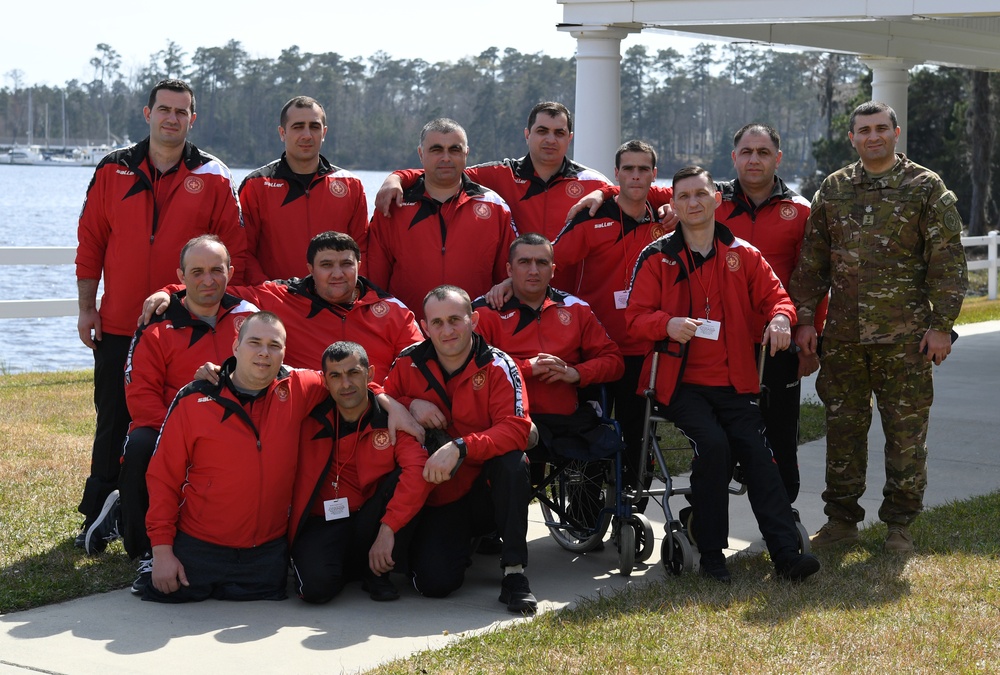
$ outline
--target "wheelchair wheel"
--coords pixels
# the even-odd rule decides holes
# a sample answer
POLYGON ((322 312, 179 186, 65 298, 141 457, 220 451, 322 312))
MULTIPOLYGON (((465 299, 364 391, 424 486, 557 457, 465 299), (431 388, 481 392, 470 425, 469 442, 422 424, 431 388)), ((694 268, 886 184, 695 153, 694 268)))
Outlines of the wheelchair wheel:
POLYGON ((619 568, 621 576, 629 576, 634 569, 636 558, 636 527, 632 522, 624 520, 618 520, 618 534, 619 568))
POLYGON ((799 543, 799 552, 804 554, 806 553, 810 553, 811 549, 810 540, 808 532, 801 522, 797 520, 795 522, 799 543))
MULTIPOLYGON (((611 520, 611 510, 607 509, 608 503, 614 499, 613 490, 606 485, 606 461, 590 462, 575 460, 565 466, 561 472, 551 480, 540 497, 539 504, 550 535, 560 546, 569 551, 579 553, 591 551, 602 542, 611 520)), ((546 473, 552 471, 552 465, 546 464, 546 473)))
POLYGON ((678 576, 683 572, 690 572, 693 567, 693 554, 691 546, 686 535, 683 531, 672 531, 663 540, 661 546, 661 560, 666 571, 674 576, 678 576), (671 552, 671 541, 673 545, 671 552))
POLYGON ((698 546, 693 533, 693 509, 689 505, 680 510, 679 515, 679 520, 686 530, 686 536, 688 540, 693 547, 698 546))
POLYGON ((643 562, 649 559, 653 552, 655 544, 655 537, 651 523, 645 515, 636 513, 632 517, 634 526, 636 531, 636 562, 643 562))

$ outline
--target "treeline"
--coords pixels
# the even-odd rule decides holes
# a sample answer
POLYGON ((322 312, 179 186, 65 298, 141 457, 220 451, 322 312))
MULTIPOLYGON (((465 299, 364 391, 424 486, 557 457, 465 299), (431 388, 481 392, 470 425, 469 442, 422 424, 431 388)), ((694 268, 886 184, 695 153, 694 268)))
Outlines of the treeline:
MULTIPOLYGON (((140 113, 151 85, 165 77, 184 77, 196 90, 198 117, 191 140, 234 166, 255 167, 272 159, 282 151, 276 131, 280 107, 292 96, 307 93, 327 107, 329 131, 324 152, 336 164, 354 169, 389 169, 417 164, 415 149, 420 127, 431 118, 448 115, 463 124, 469 133, 473 162, 525 154, 523 130, 528 109, 539 100, 559 100, 574 108, 576 67, 573 60, 492 47, 475 56, 438 64, 416 59, 395 59, 381 51, 368 58, 286 49, 276 58, 251 58, 237 40, 220 47, 199 47, 191 55, 174 41, 150 57, 149 65, 136 72, 124 73, 119 54, 109 44, 99 44, 92 60, 93 78, 90 82, 70 81, 63 87, 31 87, 32 119, 28 120, 28 92, 19 70, 6 73, 6 86, 0 90, 0 144, 26 143, 29 123, 36 143, 44 137, 47 113, 50 141, 60 141, 64 122, 72 143, 143 138, 149 131, 140 113)), ((856 57, 815 52, 793 53, 749 46, 702 43, 686 55, 669 48, 652 53, 644 45, 629 48, 622 60, 622 138, 644 138, 659 150, 664 173, 691 161, 705 164, 718 176, 731 175, 731 134, 746 121, 764 121, 780 130, 783 141, 782 176, 801 178, 808 197, 820 177, 857 157, 846 140, 847 112, 870 95, 870 75, 856 57)), ((996 222, 991 168, 1000 161, 993 142, 1000 116, 995 115, 995 76, 955 69, 923 68, 911 73, 908 132, 910 157, 938 171, 959 196, 964 218, 996 222)))

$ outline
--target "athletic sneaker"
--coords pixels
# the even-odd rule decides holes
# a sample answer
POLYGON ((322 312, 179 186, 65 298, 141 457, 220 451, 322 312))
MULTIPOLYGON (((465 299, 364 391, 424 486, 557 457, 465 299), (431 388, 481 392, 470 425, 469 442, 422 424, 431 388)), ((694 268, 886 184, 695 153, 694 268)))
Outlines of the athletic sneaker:
POLYGON ((537 606, 537 601, 530 589, 529 583, 524 573, 512 573, 504 576, 502 581, 501 590, 498 600, 506 604, 509 611, 516 613, 535 613, 537 606))
POLYGON ((731 575, 726 564, 725 556, 721 550, 707 551, 701 553, 699 568, 700 575, 714 580, 724 584, 730 584, 732 580, 731 575))
POLYGON ((108 544, 120 538, 119 525, 121 511, 119 494, 119 490, 114 490, 107 497, 99 515, 91 526, 86 530, 84 549, 88 555, 97 555, 105 550, 108 544))
POLYGON ((371 600, 379 602, 399 600, 400 595, 397 589, 390 579, 388 573, 380 575, 374 575, 369 572, 365 577, 362 583, 363 590, 369 593, 371 600))
POLYGON ((143 595, 147 586, 151 583, 152 561, 152 554, 146 551, 139 559, 139 563, 137 568, 138 576, 133 583, 131 587, 131 594, 138 596, 143 595))
POLYGON ((777 566, 776 572, 779 577, 792 581, 801 581, 819 571, 820 567, 820 563, 818 559, 811 554, 798 554, 790 559, 781 566, 777 566))

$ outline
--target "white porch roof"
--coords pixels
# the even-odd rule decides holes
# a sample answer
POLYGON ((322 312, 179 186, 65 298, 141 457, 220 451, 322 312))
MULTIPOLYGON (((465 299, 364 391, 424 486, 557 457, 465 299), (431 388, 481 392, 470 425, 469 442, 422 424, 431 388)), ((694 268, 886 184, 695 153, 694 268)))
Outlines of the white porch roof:
POLYGON ((733 40, 901 59, 911 62, 989 70, 1000 69, 1000 3, 989 0, 840 0, 817 2, 788 0, 557 0, 564 8, 561 30, 604 30, 610 28, 649 32, 666 31, 729 38, 733 40))
MULTIPOLYGON (((605 94, 620 89, 620 40, 636 32, 712 36, 739 42, 855 54, 873 71, 872 98, 890 104, 896 111, 902 130, 898 147, 905 152, 908 70, 918 64, 946 65, 983 70, 1000 70, 1000 0, 555 0, 563 6, 563 21, 557 27, 578 39, 575 159, 607 173, 619 139, 617 131, 620 125, 620 101, 605 94)), ((669 47, 669 35, 664 36, 664 45, 669 47)))

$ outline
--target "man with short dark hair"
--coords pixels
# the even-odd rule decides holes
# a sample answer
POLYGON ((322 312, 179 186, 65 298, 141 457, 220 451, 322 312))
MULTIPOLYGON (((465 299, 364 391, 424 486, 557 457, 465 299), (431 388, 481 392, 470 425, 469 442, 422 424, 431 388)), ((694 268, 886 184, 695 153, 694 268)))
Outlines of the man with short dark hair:
POLYGON ((423 477, 434 486, 413 537, 411 559, 414 587, 428 597, 444 597, 462 586, 472 537, 497 531, 502 539, 500 564, 504 574, 499 598, 513 613, 534 612, 537 604, 522 569, 527 565, 527 516, 531 490, 527 458, 524 452, 531 427, 521 375, 515 363, 507 354, 487 344, 475 331, 479 316, 464 289, 445 285, 431 290, 426 296, 421 324, 429 339, 404 350, 395 362, 386 382, 386 392, 408 407, 417 421, 443 439, 425 463, 423 477))
POLYGON ((464 171, 469 148, 465 130, 455 121, 440 117, 427 123, 422 130, 417 151, 425 172, 405 193, 405 202, 395 208, 390 217, 376 211, 371 222, 368 273, 372 282, 400 298, 420 319, 423 297, 430 289, 441 284, 454 284, 478 296, 505 277, 506 252, 516 233, 508 204, 496 193, 472 181, 464 171))
POLYGON ((620 187, 619 194, 603 203, 594 215, 583 211, 567 224, 553 244, 556 266, 578 265, 582 271, 576 286, 567 289, 587 301, 624 356, 624 375, 607 385, 608 403, 621 427, 626 445, 625 460, 625 478, 629 486, 635 486, 638 473, 638 459, 641 451, 644 399, 636 393, 639 389, 639 377, 649 345, 626 330, 625 317, 626 299, 632 272, 639 255, 645 247, 669 231, 658 221, 655 208, 649 202, 650 189, 657 176, 657 156, 653 147, 640 140, 631 140, 620 146, 615 157, 615 178, 620 187))
MULTIPOLYGON (((470 178, 499 194, 509 204, 519 233, 538 232, 553 242, 565 224, 567 211, 582 196, 610 182, 598 171, 586 167, 567 158, 568 149, 573 137, 573 118, 569 110, 562 103, 547 101, 536 104, 529 113, 524 133, 528 154, 518 159, 508 159, 476 165, 467 170, 470 178)), ((403 170, 388 176, 376 196, 376 211, 388 217, 393 201, 397 208, 403 204, 403 190, 411 186, 420 175, 420 170, 403 170)), ((555 286, 572 291, 579 269, 574 265, 566 265, 555 278, 555 286)))
MULTIPOLYGON (((637 261, 626 310, 627 328, 649 344, 667 341, 667 348, 658 357, 655 398, 665 414, 691 442, 693 450, 690 499, 696 515, 692 526, 701 554, 701 573, 726 584, 731 580, 722 549, 728 548, 728 487, 736 461, 742 466, 750 501, 778 576, 799 581, 819 570, 819 561, 812 555, 798 553, 798 531, 769 446, 756 400, 759 390, 753 347, 753 314, 761 314, 769 319, 762 346, 773 354, 791 344, 790 326, 796 312, 781 284, 759 251, 736 237, 714 217, 722 197, 710 175, 703 167, 682 168, 674 175, 672 205, 680 220, 677 230, 648 246, 637 261)), ((642 381, 648 383, 653 361, 651 354, 644 365, 642 381)))
POLYGON ((387 430, 387 414, 367 387, 375 372, 363 347, 355 342, 340 341, 330 345, 322 356, 322 374, 331 397, 315 407, 303 423, 299 437, 299 462, 294 485, 289 538, 298 595, 309 603, 326 603, 339 593, 349 579, 360 577, 372 600, 385 601, 400 597, 388 575, 399 564, 405 568, 406 537, 433 484, 423 480, 422 473, 428 452, 414 439, 405 433, 391 444, 387 430))
POLYGON ((885 435, 885 483, 879 517, 888 526, 885 550, 907 552, 915 548, 909 526, 921 512, 926 484, 927 428, 933 395, 932 364, 940 365, 951 351, 953 325, 959 313, 968 283, 964 250, 961 241, 962 224, 954 194, 935 173, 894 151, 900 132, 894 110, 884 103, 872 101, 859 105, 851 115, 849 136, 860 160, 827 176, 814 198, 801 258, 789 286, 800 314, 796 342, 806 354, 816 354, 819 344, 812 320, 818 303, 830 292, 829 312, 823 336, 817 392, 826 406, 827 428, 826 486, 823 496, 828 522, 811 538, 814 547, 854 542, 865 513, 858 500, 865 493, 872 394, 876 398, 885 435))
POLYGON ((302 258, 309 241, 315 235, 330 230, 348 234, 358 243, 363 260, 367 250, 368 224, 367 202, 361 180, 351 172, 333 165, 320 153, 327 131, 327 117, 324 109, 313 97, 297 96, 285 103, 281 111, 278 132, 285 148, 280 158, 248 174, 240 186, 239 194, 245 221, 249 255, 248 282, 254 284, 276 279, 287 279, 303 276, 302 258))
MULTIPOLYGON (((75 544, 85 548, 89 529, 116 507, 121 448, 130 422, 125 400, 123 376, 127 354, 143 298, 175 279, 178 256, 185 243, 201 234, 216 234, 232 256, 235 280, 243 281, 246 264, 246 240, 231 172, 221 161, 197 148, 186 138, 196 119, 194 93, 186 83, 172 78, 155 84, 143 113, 150 130, 149 136, 141 142, 109 153, 96 168, 79 221, 76 266, 79 301, 78 333, 82 342, 94 351, 94 399, 97 416, 91 466, 78 510, 86 517, 75 544), (102 276, 105 288, 98 311, 97 290, 102 276)), ((103 551, 112 531, 106 530, 102 535, 89 537, 96 545, 87 549, 91 555, 103 551)))
MULTIPOLYGON (((230 286, 229 292, 281 317, 289 329, 286 360, 292 367, 309 368, 332 340, 348 340, 364 344, 375 372, 375 382, 382 384, 395 357, 402 349, 423 339, 412 312, 396 298, 372 284, 358 273, 361 263, 359 245, 346 234, 330 231, 314 236, 305 252, 309 274, 303 278, 267 282, 254 286, 230 286)), ((181 286, 169 286, 150 298, 145 309, 147 318, 152 312, 162 312, 169 302, 169 293, 182 290, 181 286)))
POLYGON ((477 331, 488 343, 501 349, 513 358, 525 378, 533 414, 572 415, 578 410, 578 390, 591 385, 605 383, 620 378, 624 367, 620 351, 587 304, 579 298, 549 286, 555 269, 552 244, 541 234, 531 233, 518 237, 510 247, 508 273, 512 282, 512 297, 500 308, 493 310, 481 296, 472 306, 480 312, 477 331))
POLYGON ((153 557, 150 583, 145 587, 145 599, 167 602, 197 601, 211 598, 237 600, 283 600, 287 579, 287 528, 296 463, 298 427, 305 416, 327 393, 316 371, 284 370, 285 329, 277 315, 260 311, 244 321, 233 347, 234 356, 223 364, 218 385, 200 379, 181 389, 168 412, 147 473, 149 504, 146 520, 153 557))
MULTIPOLYGON (((763 123, 753 122, 743 126, 734 134, 732 158, 737 178, 716 183, 723 197, 715 216, 736 236, 758 248, 783 284, 787 288, 801 249, 809 207, 808 202, 786 185, 776 172, 781 163, 780 136, 775 129, 763 123)), ((766 430, 789 500, 794 502, 799 492, 800 480, 797 456, 801 379, 818 369, 818 360, 815 355, 797 349, 779 352, 765 359, 763 382, 766 392, 761 398, 761 411, 765 421, 766 430)), ((614 211, 614 205, 589 194, 581 203, 598 212, 588 220, 588 211, 581 209, 572 222, 594 222, 596 218, 614 211)), ((670 204, 672 188, 653 185, 648 191, 649 207, 654 210, 670 204)), ((613 263, 606 262, 601 265, 591 265, 585 272, 582 284, 608 278, 605 269, 614 269, 613 263)), ((753 332, 758 351, 767 318, 758 315, 753 332)), ((825 300, 819 303, 815 318, 816 329, 822 328, 826 304, 825 300)), ((567 233, 555 242, 557 255, 575 238, 567 233)), ((620 204, 619 188, 612 187, 602 190, 602 198, 617 195, 620 204)), ((614 337, 613 322, 598 312, 614 337)), ((581 285, 580 297, 589 298, 581 285)))

